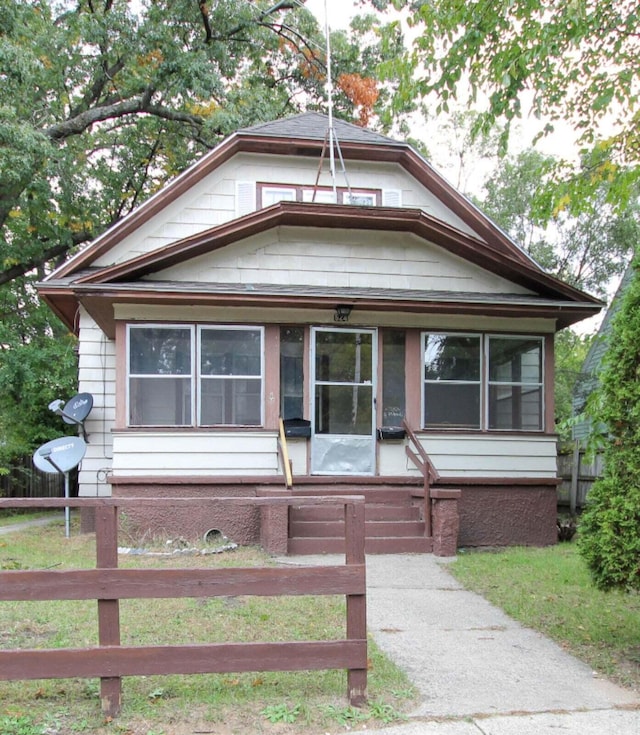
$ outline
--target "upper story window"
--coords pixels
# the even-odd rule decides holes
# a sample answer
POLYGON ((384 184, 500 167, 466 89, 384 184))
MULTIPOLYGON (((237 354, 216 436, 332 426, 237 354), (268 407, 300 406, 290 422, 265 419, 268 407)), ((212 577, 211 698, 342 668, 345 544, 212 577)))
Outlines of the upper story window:
POLYGON ((128 389, 128 421, 130 426, 212 426, 216 425, 255 426, 262 425, 264 344, 263 329, 259 327, 172 325, 129 325, 127 345, 128 389))
POLYGON ((292 201, 326 203, 338 203, 362 206, 381 206, 383 202, 383 191, 378 189, 349 189, 345 187, 337 187, 335 191, 330 187, 319 187, 264 183, 258 183, 256 191, 256 205, 258 209, 266 207, 281 201, 292 201))
POLYGON ((424 382, 423 387, 423 428, 444 428, 541 431, 543 427, 544 382, 543 377, 543 338, 537 337, 441 333, 425 333, 423 337, 424 382))

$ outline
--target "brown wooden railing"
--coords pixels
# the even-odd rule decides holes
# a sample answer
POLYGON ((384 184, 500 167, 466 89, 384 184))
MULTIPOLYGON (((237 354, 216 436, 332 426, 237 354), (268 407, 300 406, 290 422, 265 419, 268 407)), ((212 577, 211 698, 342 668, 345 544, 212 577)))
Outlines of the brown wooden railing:
POLYGON ((433 464, 428 454, 419 440, 417 436, 405 420, 403 420, 403 427, 407 433, 407 437, 409 441, 405 448, 406 453, 409 458, 420 471, 423 477, 424 509, 425 533, 427 537, 432 536, 432 519, 430 495, 430 488, 432 483, 440 479, 440 475, 433 464))
POLYGON ((266 506, 339 503, 343 505, 346 530, 345 564, 315 567, 194 569, 118 569, 118 518, 120 511, 130 507, 161 505, 202 508, 203 498, 148 498, 0 499, 0 508, 89 507, 95 510, 97 566, 88 570, 16 570, 0 572, 0 601, 71 600, 97 599, 98 603, 98 646, 84 648, 9 650, 0 650, 0 680, 20 680, 50 678, 100 678, 102 709, 107 716, 115 716, 121 709, 121 676, 147 675, 331 669, 347 668, 347 695, 351 704, 360 705, 365 701, 367 678, 366 594, 364 539, 364 498, 360 496, 333 497, 215 498, 215 504, 266 506), (120 640, 119 599, 207 597, 231 595, 335 595, 346 595, 346 640, 135 646, 122 646, 120 640))

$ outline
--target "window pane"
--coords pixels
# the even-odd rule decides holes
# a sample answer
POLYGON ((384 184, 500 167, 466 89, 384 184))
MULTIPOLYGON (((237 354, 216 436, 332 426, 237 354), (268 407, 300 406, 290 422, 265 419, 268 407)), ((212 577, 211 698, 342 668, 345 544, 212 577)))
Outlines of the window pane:
POLYGON ((542 430, 542 390, 538 387, 494 385, 489 387, 489 428, 500 430, 521 430, 538 431, 542 430))
POLYGON ((489 341, 489 381, 494 382, 521 383, 542 383, 542 343, 540 339, 508 339, 491 337, 489 341))
POLYGON ((316 392, 315 431, 318 433, 371 435, 372 429, 372 386, 316 385, 316 392))
POLYGON ((314 191, 313 189, 305 189, 303 192, 303 201, 307 202, 326 203, 336 203, 336 196, 332 190, 328 190, 318 189, 314 191))
POLYGON ((453 380, 480 381, 480 336, 430 334, 426 336, 424 357, 425 365, 425 380, 453 380))
POLYGON ((201 425, 261 425, 261 379, 208 378, 201 381, 202 390, 201 403, 201 425))
POLYGON ((383 334, 383 346, 382 350, 383 366, 383 415, 382 422, 384 426, 400 426, 405 415, 405 332, 398 330, 386 330, 383 334))
POLYGON ((129 370, 132 375, 189 375, 191 371, 191 328, 137 327, 132 327, 129 331, 129 370))
POLYGON ((303 418, 303 388, 304 374, 303 370, 304 360, 304 330, 299 327, 282 327, 280 331, 280 396, 281 406, 280 410, 282 419, 303 418))
POLYGON ((183 426, 192 424, 191 411, 191 378, 131 378, 129 397, 130 425, 143 426, 165 425, 172 426, 183 426))
POLYGON ((457 428, 480 429, 480 384, 448 383, 436 383, 425 383, 424 410, 424 428, 457 428))
POLYGON ((332 331, 328 332, 319 331, 316 335, 316 380, 330 382, 363 383, 371 383, 372 377, 372 337, 371 333, 343 332, 332 331))
POLYGON ((261 334, 260 330, 205 329, 201 331, 201 375, 238 376, 261 376, 261 334))
POLYGON ((264 187, 261 192, 262 196, 262 206, 267 207, 281 201, 296 201, 296 189, 292 188, 282 188, 270 187, 268 188, 264 187))
POLYGON ((343 198, 343 203, 347 204, 363 206, 375 206, 376 202, 376 195, 372 193, 354 192, 351 193, 345 192, 343 198))

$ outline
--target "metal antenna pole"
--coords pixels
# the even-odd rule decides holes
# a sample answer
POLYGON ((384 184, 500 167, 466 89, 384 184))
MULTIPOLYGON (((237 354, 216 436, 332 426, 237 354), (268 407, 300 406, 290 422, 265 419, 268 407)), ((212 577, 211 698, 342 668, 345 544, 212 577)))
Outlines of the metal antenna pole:
POLYGON ((335 167, 334 144, 333 111, 333 90, 331 60, 330 31, 328 20, 327 0, 324 0, 325 22, 326 49, 327 57, 327 86, 328 102, 329 124, 329 142, 330 164, 330 169, 334 198, 337 203, 337 192, 335 167))

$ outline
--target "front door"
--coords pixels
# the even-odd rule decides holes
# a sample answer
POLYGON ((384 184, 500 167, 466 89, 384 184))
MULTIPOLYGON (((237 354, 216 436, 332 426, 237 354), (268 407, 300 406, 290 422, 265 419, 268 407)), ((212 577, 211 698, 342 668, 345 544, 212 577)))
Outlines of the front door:
POLYGON ((312 332, 312 422, 311 471, 315 474, 339 474, 372 475, 375 471, 375 398, 376 394, 375 381, 377 358, 377 335, 375 330, 314 328, 312 332))

